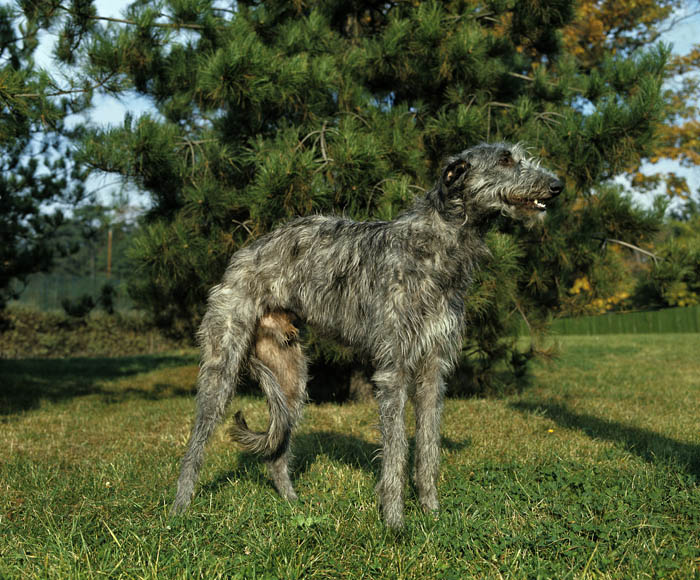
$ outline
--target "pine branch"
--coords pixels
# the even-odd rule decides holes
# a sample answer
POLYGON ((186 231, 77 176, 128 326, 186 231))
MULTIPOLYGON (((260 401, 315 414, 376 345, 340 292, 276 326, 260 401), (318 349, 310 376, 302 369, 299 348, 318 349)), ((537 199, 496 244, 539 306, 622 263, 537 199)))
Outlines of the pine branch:
POLYGON ((539 113, 535 115, 535 119, 539 121, 541 120, 544 124, 551 128, 552 126, 560 124, 558 120, 551 117, 556 117, 565 118, 565 115, 557 112, 551 111, 544 111, 546 112, 539 113))
MULTIPOLYGON (((207 27, 202 25, 191 23, 154 22, 149 25, 151 26, 161 28, 174 29, 178 30, 180 29, 203 30, 207 27)), ((139 23, 135 21, 126 19, 102 16, 89 16, 89 20, 104 21, 135 26, 139 26, 139 23)))
MULTIPOLYGON (((518 73, 512 72, 508 72, 507 74, 512 77, 531 82, 535 82, 536 79, 526 75, 518 73)), ((577 87, 569 87, 571 91, 577 92, 581 94, 585 94, 585 91, 577 87)), ((550 81, 546 81, 547 84, 551 86, 556 86, 556 83, 550 81)))
POLYGON ((656 265, 660 258, 656 255, 654 253, 650 252, 632 244, 619 240, 610 238, 606 238, 605 242, 612 242, 629 248, 640 253, 650 256, 654 261, 656 265))
POLYGON ((340 132, 332 128, 331 129, 327 128, 327 121, 324 121, 322 128, 311 132, 301 139, 295 148, 293 153, 296 153, 311 136, 318 135, 313 144, 314 149, 317 145, 320 145, 321 151, 321 159, 315 159, 316 162, 320 163, 320 166, 314 171, 317 173, 323 169, 327 164, 334 161, 327 153, 327 147, 325 137, 325 133, 330 132, 340 136, 340 132))
POLYGON ((522 308, 517 300, 514 300, 515 307, 518 311, 527 325, 529 333, 532 334, 532 327, 522 308))
POLYGON ((627 247, 637 252, 650 256, 654 261, 656 265, 658 262, 661 258, 655 254, 649 251, 643 249, 633 244, 619 240, 611 238, 605 237, 593 236, 594 239, 598 239, 602 240, 603 246, 608 242, 610 242, 627 247))
POLYGON ((342 113, 346 114, 355 118, 356 118, 366 125, 369 129, 373 129, 372 128, 368 121, 358 114, 350 111, 342 111, 342 113))
POLYGON ((118 73, 115 72, 111 73, 100 82, 92 86, 86 88, 72 89, 59 89, 52 93, 48 93, 44 94, 40 93, 22 93, 11 95, 14 98, 33 98, 50 97, 65 96, 73 94, 83 94, 88 93, 102 87, 118 73))
POLYGON ((515 108, 515 105, 495 101, 491 101, 486 104, 488 109, 487 112, 487 140, 491 139, 490 138, 491 124, 491 107, 511 108, 515 108))
POLYGON ((195 147, 201 150, 201 145, 212 142, 216 142, 216 139, 210 139, 192 140, 184 138, 183 139, 180 144, 184 148, 185 146, 188 150, 185 156, 185 163, 187 163, 188 158, 191 156, 192 163, 191 168, 191 179, 193 183, 194 181, 196 164, 196 154, 195 147))

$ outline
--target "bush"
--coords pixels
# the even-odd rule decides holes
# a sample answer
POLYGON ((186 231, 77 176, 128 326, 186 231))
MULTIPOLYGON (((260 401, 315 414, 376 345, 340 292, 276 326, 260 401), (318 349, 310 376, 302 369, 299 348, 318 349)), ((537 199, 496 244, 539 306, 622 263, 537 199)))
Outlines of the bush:
POLYGON ((0 358, 51 358, 56 357, 123 356, 161 352, 192 347, 188 341, 176 341, 163 336, 143 314, 135 313, 109 315, 95 312, 80 318, 57 312, 42 312, 26 308, 12 307, 3 312, 0 328, 0 358))
POLYGON ((94 308, 96 304, 93 298, 86 294, 74 300, 67 298, 62 299, 61 304, 66 314, 71 317, 81 319, 87 316, 94 308))

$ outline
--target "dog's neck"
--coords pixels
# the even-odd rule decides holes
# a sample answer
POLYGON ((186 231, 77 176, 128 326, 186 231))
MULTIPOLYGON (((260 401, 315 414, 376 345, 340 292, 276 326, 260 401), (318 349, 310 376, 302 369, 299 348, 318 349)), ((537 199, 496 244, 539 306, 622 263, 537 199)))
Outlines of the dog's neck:
POLYGON ((436 187, 423 197, 416 199, 411 213, 420 215, 427 219, 434 232, 449 232, 448 236, 458 240, 459 245, 466 243, 473 243, 484 239, 493 222, 493 218, 498 214, 495 210, 491 213, 476 212, 467 204, 457 207, 446 207, 439 198, 436 187))
POLYGON ((434 253, 438 262, 452 262, 452 267, 443 268, 455 277, 454 289, 462 293, 470 283, 473 271, 478 268, 481 261, 489 256, 490 252, 484 240, 490 224, 489 220, 457 219, 453 216, 445 216, 431 201, 430 194, 421 199, 417 199, 412 209, 397 218, 397 222, 411 223, 411 242, 420 246, 421 251, 427 254, 434 253))

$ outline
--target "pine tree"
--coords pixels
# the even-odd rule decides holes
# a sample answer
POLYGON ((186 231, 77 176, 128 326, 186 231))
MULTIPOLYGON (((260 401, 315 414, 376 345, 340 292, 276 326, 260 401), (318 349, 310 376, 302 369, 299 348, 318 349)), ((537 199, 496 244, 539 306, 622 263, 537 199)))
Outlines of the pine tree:
POLYGON ((52 21, 50 15, 29 4, 26 11, 9 4, 0 5, 0 310, 5 307, 7 300, 17 297, 28 275, 35 272, 46 271, 51 265, 55 256, 69 250, 54 239, 53 234, 63 221, 63 213, 55 205, 70 206, 76 204, 85 197, 83 183, 85 176, 73 159, 64 123, 66 115, 80 107, 80 103, 56 100, 71 94, 57 89, 49 75, 37 69, 34 60, 40 30, 49 27, 52 21))
POLYGON ((668 51, 659 45, 618 58, 611 54, 592 68, 582 68, 576 54, 562 44, 562 30, 574 18, 573 3, 568 0, 512 2, 377 2, 372 0, 238 1, 226 9, 208 0, 170 0, 157 2, 134 2, 119 22, 102 20, 93 13, 67 31, 65 43, 83 48, 70 52, 70 60, 101 78, 109 77, 151 99, 155 113, 125 120, 123 126, 89 131, 82 144, 82 158, 95 169, 120 174, 150 193, 153 204, 132 250, 136 272, 131 287, 132 295, 170 327, 191 333, 201 315, 208 287, 217 282, 231 253, 289 217, 317 212, 342 212, 355 219, 391 219, 431 185, 442 157, 484 140, 523 141, 567 182, 567 191, 542 229, 528 231, 516 224, 505 224, 488 236, 493 255, 468 299, 469 329, 462 375, 478 385, 496 384, 504 365, 517 375, 525 372, 527 356, 517 352, 510 335, 523 316, 534 329, 550 309, 560 309, 576 279, 593 276, 605 260, 600 243, 610 237, 635 243, 656 228, 656 218, 627 203, 618 190, 601 185, 649 153, 665 104, 660 90, 668 51))

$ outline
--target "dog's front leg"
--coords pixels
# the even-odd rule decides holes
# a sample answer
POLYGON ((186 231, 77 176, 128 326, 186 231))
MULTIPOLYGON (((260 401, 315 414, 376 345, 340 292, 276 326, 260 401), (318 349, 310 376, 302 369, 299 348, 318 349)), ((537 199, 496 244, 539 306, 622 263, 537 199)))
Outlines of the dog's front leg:
POLYGON ((399 530, 403 525, 404 494, 408 448, 405 425, 405 406, 407 398, 406 386, 400 373, 393 371, 378 371, 374 376, 374 380, 379 390, 379 397, 380 424, 382 437, 382 463, 381 476, 377 488, 379 501, 386 524, 391 528, 399 530))
POLYGON ((438 510, 439 506, 437 495, 437 482, 439 471, 440 449, 440 425, 443 399, 445 387, 444 382, 438 368, 439 362, 436 358, 434 363, 425 367, 416 377, 414 401, 416 420, 416 441, 414 479, 418 493, 419 501, 425 512, 433 512, 438 510))

